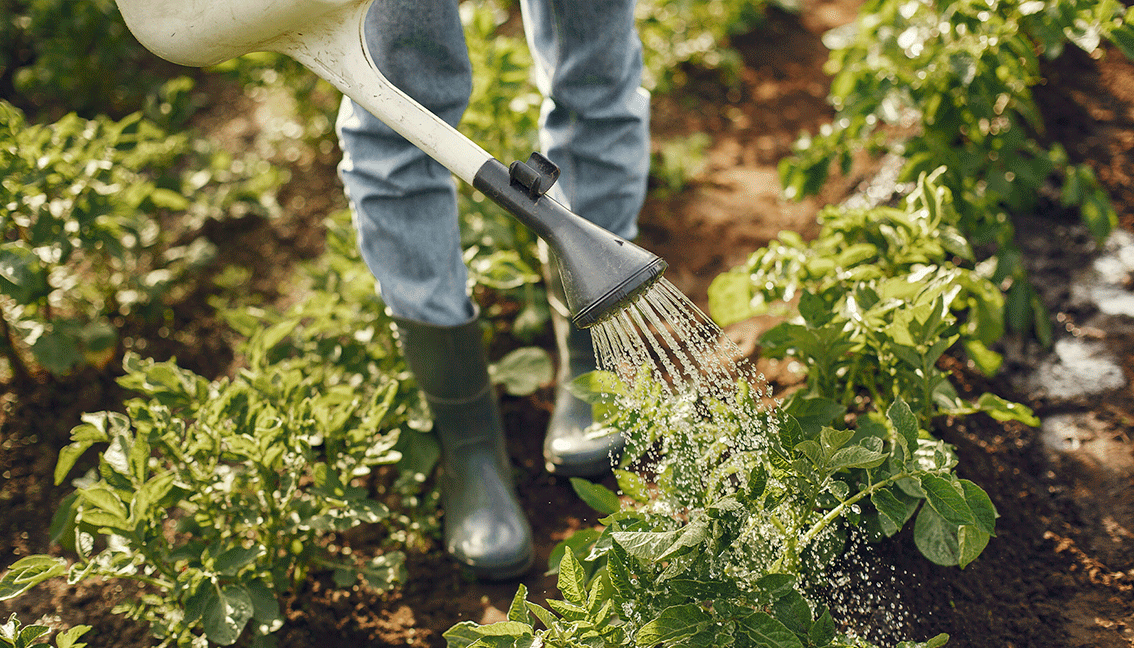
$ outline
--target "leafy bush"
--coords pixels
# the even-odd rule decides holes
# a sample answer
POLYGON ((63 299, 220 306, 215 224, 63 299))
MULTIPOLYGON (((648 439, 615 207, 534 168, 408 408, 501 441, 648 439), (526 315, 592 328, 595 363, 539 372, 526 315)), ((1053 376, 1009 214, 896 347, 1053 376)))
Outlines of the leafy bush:
POLYGON ((170 189, 158 187, 148 170, 169 167, 188 145, 184 137, 171 137, 136 116, 116 122, 104 117, 90 121, 71 115, 51 125, 27 125, 18 109, 0 102, 0 147, 4 151, 0 229, 0 291, 3 295, 2 346, 14 373, 25 378, 30 373, 21 348, 27 344, 36 364, 62 376, 83 363, 112 357, 118 337, 109 317, 158 302, 172 281, 206 262, 212 250, 205 244, 166 249, 159 225, 147 215, 185 201, 170 189))
MULTIPOLYGON (((839 410, 800 404, 798 418, 776 411, 759 412, 750 400, 750 412, 737 412, 730 428, 698 429, 696 434, 673 441, 683 449, 660 459, 660 476, 649 486, 640 473, 618 471, 622 499, 599 485, 575 479, 577 493, 604 515, 601 531, 585 530, 565 542, 558 565, 561 600, 549 599, 547 608, 526 601, 526 591, 521 587, 508 614, 509 621, 485 626, 463 621, 445 633, 450 646, 582 646, 703 646, 722 645, 791 647, 864 645, 838 633, 828 610, 805 596, 846 541, 846 526, 864 525, 869 510, 875 535, 892 535, 916 516, 915 533, 920 550, 937 563, 966 565, 981 552, 994 530, 995 508, 978 486, 952 475, 956 460, 949 447, 923 433, 905 402, 896 401, 882 424, 841 431, 828 426, 839 410), (689 470, 704 479, 684 480, 669 476, 689 470), (754 429, 742 421, 746 415, 760 420, 754 429), (694 482, 704 485, 697 493, 687 489, 694 482)), ((691 408, 668 402, 647 402, 640 408, 647 420, 618 415, 604 421, 636 440, 682 435, 691 408)), ((593 398, 620 401, 625 386, 612 377, 590 376, 575 388, 593 398)), ((939 646, 948 638, 943 635, 928 642, 903 646, 939 646)))
POLYGON ((956 226, 978 246, 991 247, 996 260, 995 281, 1009 284, 1007 322, 1021 332, 1035 325, 1040 338, 1045 338, 1046 313, 1026 277, 1007 214, 1028 213, 1046 198, 1078 210, 1096 238, 1104 238, 1117 221, 1112 205, 1088 166, 1071 164, 1062 146, 1044 144, 1042 119, 1030 91, 1041 79, 1037 52, 1054 58, 1068 41, 1091 53, 1107 38, 1129 55, 1134 55, 1134 13, 1113 0, 1085 0, 1074 2, 954 0, 950 2, 875 0, 864 5, 855 23, 829 33, 824 40, 832 51, 827 69, 834 77, 829 97, 836 109, 835 121, 815 136, 803 136, 796 144, 794 157, 781 161, 780 174, 789 196, 799 197, 819 191, 835 161, 846 171, 858 150, 889 150, 905 159, 900 180, 909 181, 942 165, 946 168, 939 181, 952 192, 960 219, 956 226))
POLYGON ((974 406, 962 402, 936 361, 958 341, 976 365, 988 375, 996 374, 1002 358, 989 347, 1002 338, 1004 299, 988 262, 973 267, 974 253, 957 226, 960 220, 948 189, 938 184, 943 170, 930 176, 922 175, 903 209, 880 207, 871 210, 829 206, 820 213, 821 232, 814 242, 805 243, 795 233, 785 233, 767 247, 753 253, 748 262, 717 277, 710 288, 710 309, 716 320, 725 325, 777 309, 786 314, 792 311, 785 305, 798 299, 799 320, 781 323, 763 335, 764 354, 769 357, 795 357, 807 368, 807 394, 830 399, 849 409, 885 411, 896 398, 906 399, 926 427, 938 416, 983 410, 1003 420, 1015 418, 1034 425, 1034 418, 1024 409, 987 394, 974 406), (957 259, 970 267, 955 265, 957 259))
MULTIPOLYGON (((811 246, 788 234, 712 284, 710 295, 715 314, 727 321, 776 310, 788 316, 797 297, 801 321, 788 321, 765 334, 766 354, 795 356, 808 366, 808 384, 774 410, 759 405, 768 397, 739 382, 736 403, 697 400, 639 374, 631 385, 601 371, 581 377, 571 387, 595 406, 596 418, 628 439, 617 476, 622 498, 597 484, 573 480, 577 493, 603 516, 601 530, 583 530, 562 543, 552 557, 563 599, 540 606, 527 602, 524 588, 517 593, 506 622, 484 626, 465 621, 446 632, 451 646, 655 646, 863 646, 863 639, 839 634, 831 614, 812 594, 826 586, 826 569, 852 538, 871 540, 891 536, 910 523, 916 547, 934 564, 965 566, 977 558, 995 532, 996 507, 980 487, 955 475, 957 459, 951 447, 930 433, 935 416, 983 411, 995 417, 1036 423, 1028 409, 987 394, 974 403, 963 403, 935 361, 959 340, 992 372, 997 356, 987 347, 1002 335, 1002 293, 981 272, 953 265, 951 258, 972 259, 972 250, 957 228, 949 191, 924 174, 904 209, 826 209, 821 234, 811 246)), ((943 635, 922 643, 904 643, 900 646, 940 646, 948 639, 943 635)))
MULTIPOLYGON (((78 553, 78 562, 37 555, 18 562, 0 579, 0 600, 15 596, 46 579, 65 575, 72 582, 91 577, 135 579, 151 587, 139 600, 119 605, 117 610, 148 622, 157 637, 176 645, 193 645, 201 639, 228 646, 249 627, 255 644, 265 644, 283 622, 276 600, 315 570, 330 570, 337 586, 388 589, 406 580, 402 548, 427 546, 438 533, 436 491, 425 487, 439 456, 427 410, 395 346, 392 322, 375 290, 375 281, 359 257, 345 212, 330 221, 326 254, 305 268, 304 298, 284 312, 253 308, 228 309, 219 296, 213 302, 248 340, 239 348, 245 367, 233 378, 210 382, 169 362, 156 362, 129 355, 120 385, 139 395, 125 404, 125 413, 105 412, 87 415, 59 456, 55 477, 60 484, 90 447, 101 447, 98 469, 75 481, 77 490, 65 500, 52 525, 53 540, 78 553), (386 529, 386 551, 351 546, 335 536, 362 524, 380 524, 386 529), (397 465, 393 483, 368 477, 376 466, 397 465)), ((517 391, 550 381, 551 365, 546 353, 520 349, 493 366, 494 379, 517 391)))
POLYGON ((734 84, 739 81, 740 57, 728 44, 729 37, 745 33, 763 21, 763 11, 768 2, 745 0, 714 0, 697 2, 689 0, 643 0, 636 5, 636 19, 644 50, 645 77, 644 82, 647 88, 661 92, 668 92, 680 87, 684 82, 689 66, 719 71, 727 83, 734 84))
POLYGON ((89 0, 79 3, 63 0, 1 0, 0 5, 0 92, 14 91, 13 96, 1 98, 20 101, 25 110, 75 112, 87 117, 105 114, 121 116, 141 109, 153 89, 160 85, 160 75, 150 70, 158 60, 143 48, 129 32, 118 11, 114 0, 89 0))
MULTIPOLYGON (((127 414, 108 412, 87 415, 72 435, 72 444, 61 451, 55 479, 61 483, 88 447, 103 446, 96 471, 77 481, 78 489, 66 499, 53 524, 54 538, 75 550, 79 559, 68 568, 65 560, 36 555, 15 563, 0 582, 4 599, 18 594, 40 581, 65 574, 71 583, 90 577, 129 578, 151 586, 138 600, 115 609, 148 622, 158 638, 179 645, 194 645, 200 635, 223 646, 233 644, 249 623, 257 645, 283 624, 276 598, 315 569, 332 569, 337 583, 351 587, 360 575, 367 585, 383 591, 404 580, 403 555, 393 550, 366 559, 328 547, 326 536, 364 524, 396 524, 391 511, 355 482, 375 466, 396 462, 398 427, 405 421, 407 395, 400 382, 388 377, 365 385, 349 382, 336 367, 295 361, 256 366, 235 379, 211 383, 170 363, 156 363, 131 356, 122 384, 143 396, 126 403, 127 414)), ((262 359, 289 330, 275 327, 263 330, 246 349, 254 359, 262 359)))
POLYGON ((257 211, 268 214, 279 175, 269 166, 233 158, 201 144, 194 150, 187 135, 169 133, 135 113, 117 122, 104 116, 89 120, 70 114, 51 124, 29 124, 18 108, 0 101, 0 262, 0 346, 17 378, 25 381, 39 366, 61 377, 86 364, 104 365, 117 357, 119 325, 126 316, 148 321, 163 315, 168 302, 201 280, 201 270, 213 260, 214 246, 199 234, 204 221, 257 211), (175 166, 181 162, 197 166, 182 175, 175 166))

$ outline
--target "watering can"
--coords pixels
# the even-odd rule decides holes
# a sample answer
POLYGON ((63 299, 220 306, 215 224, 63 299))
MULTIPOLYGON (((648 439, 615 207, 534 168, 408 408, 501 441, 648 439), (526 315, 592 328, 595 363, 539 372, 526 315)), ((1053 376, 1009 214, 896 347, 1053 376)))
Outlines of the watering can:
POLYGON ((327 81, 466 182, 496 202, 546 242, 555 254, 572 320, 580 328, 589 328, 625 306, 660 277, 668 264, 659 257, 575 214, 545 194, 560 173, 552 162, 537 152, 526 162, 516 161, 507 167, 469 139, 390 83, 376 66, 367 49, 364 28, 372 0, 116 0, 128 27, 145 47, 162 58, 186 66, 206 67, 253 51, 270 51, 289 55, 327 81))

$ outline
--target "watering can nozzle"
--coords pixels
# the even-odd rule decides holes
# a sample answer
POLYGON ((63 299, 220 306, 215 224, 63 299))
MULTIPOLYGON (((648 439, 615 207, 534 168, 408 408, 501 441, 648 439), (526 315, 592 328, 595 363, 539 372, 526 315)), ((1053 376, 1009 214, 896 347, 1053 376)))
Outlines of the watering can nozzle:
POLYGON ((474 186, 509 212, 544 240, 552 250, 561 278, 567 304, 573 323, 580 328, 591 327, 630 303, 661 276, 667 265, 660 257, 578 216, 544 194, 559 174, 555 165, 538 153, 533 153, 527 164, 516 161, 508 168, 493 158, 485 162, 474 179, 474 186))

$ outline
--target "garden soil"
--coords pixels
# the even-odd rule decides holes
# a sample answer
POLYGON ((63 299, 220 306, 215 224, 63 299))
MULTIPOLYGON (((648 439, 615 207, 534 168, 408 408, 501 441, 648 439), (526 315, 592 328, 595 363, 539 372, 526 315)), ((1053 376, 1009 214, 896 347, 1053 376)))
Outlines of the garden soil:
MULTIPOLYGON (((1073 429, 1034 429, 978 416, 940 422, 938 434, 958 448, 961 475, 986 488, 1000 512, 996 535, 978 561, 963 570, 933 566, 919 554, 909 533, 860 549, 840 572, 830 603, 845 619, 886 644, 949 632, 953 648, 1134 647, 1134 440, 1134 320, 1083 300, 1071 276, 1092 264, 1100 252, 1074 219, 1054 206, 1018 221, 1019 240, 1057 324, 1056 339, 1089 344, 1115 355, 1124 380, 1103 392, 1053 393, 1027 378, 1051 362, 1051 351, 1015 337, 1006 342, 1007 371, 991 382, 956 357, 942 359, 967 396, 989 391, 1030 404, 1044 420, 1075 420, 1073 429)), ((857 4, 846 0, 811 0, 799 16, 772 10, 765 26, 732 42, 744 60, 734 89, 712 74, 690 71, 686 86, 672 97, 655 100, 654 133, 659 146, 701 132, 711 137, 698 175, 681 189, 658 187, 643 213, 641 243, 670 262, 669 279, 703 307, 709 282, 786 228, 814 236, 817 206, 844 199, 871 177, 874 166, 866 160, 848 176, 835 178, 820 198, 792 203, 781 198, 776 168, 801 130, 813 132, 830 119, 821 33, 853 19, 857 4)), ((313 577, 284 601, 287 623, 277 636, 284 648, 445 645, 441 632, 460 620, 501 621, 518 583, 485 584, 471 581, 434 545, 408 555, 409 584, 387 595, 336 589, 328 577, 313 577)), ((49 381, 0 394, 0 566, 31 553, 53 551, 46 539, 50 516, 68 489, 51 485, 55 456, 82 412, 115 407, 124 397, 105 373, 90 371, 63 384, 49 381)), ((1095 59, 1072 50, 1045 66, 1046 83, 1034 91, 1048 123, 1047 139, 1061 142, 1075 160, 1090 164, 1115 200, 1123 228, 1134 231, 1134 66, 1112 50, 1095 59)), ((326 149, 291 157, 292 179, 279 196, 284 215, 270 221, 252 218, 208 226, 205 233, 222 248, 222 256, 254 270, 248 287, 268 301, 287 302, 280 281, 297 262, 320 253, 323 217, 343 203, 334 168, 337 152, 326 149)), ((502 400, 522 500, 533 524, 541 567, 557 542, 596 520, 565 483, 542 471, 541 437, 551 406, 550 386, 529 397, 502 400)), ((0 606, 0 614, 16 611, 26 623, 44 615, 95 627, 87 637, 91 646, 130 648, 152 644, 144 627, 110 611, 136 591, 127 583, 47 584, 0 606)), ((133 337, 157 358, 176 355, 182 364, 207 376, 222 375, 234 364, 231 334, 199 294, 176 305, 172 330, 137 331, 133 337)), ((270 120, 258 117, 268 106, 218 81, 205 86, 215 101, 197 118, 237 146, 255 146, 270 120)), ((789 363, 761 362, 758 367, 781 394, 799 384, 789 363)), ((537 570, 523 580, 536 601, 555 595, 554 579, 537 570)), ((749 353, 767 322, 753 319, 729 330, 749 353)), ((1134 290, 1134 277, 1127 269, 1122 290, 1134 290)), ((352 544, 366 544, 366 530, 351 538, 352 544)))

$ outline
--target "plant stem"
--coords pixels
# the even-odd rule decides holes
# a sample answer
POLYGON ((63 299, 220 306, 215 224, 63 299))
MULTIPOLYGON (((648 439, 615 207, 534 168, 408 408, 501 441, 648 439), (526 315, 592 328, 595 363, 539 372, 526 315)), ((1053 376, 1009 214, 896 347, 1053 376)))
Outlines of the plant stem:
POLYGON ((835 520, 842 516, 846 509, 855 504, 874 492, 911 475, 907 471, 891 476, 863 490, 834 507, 804 534, 800 541, 800 546, 807 546, 827 527, 835 520))

